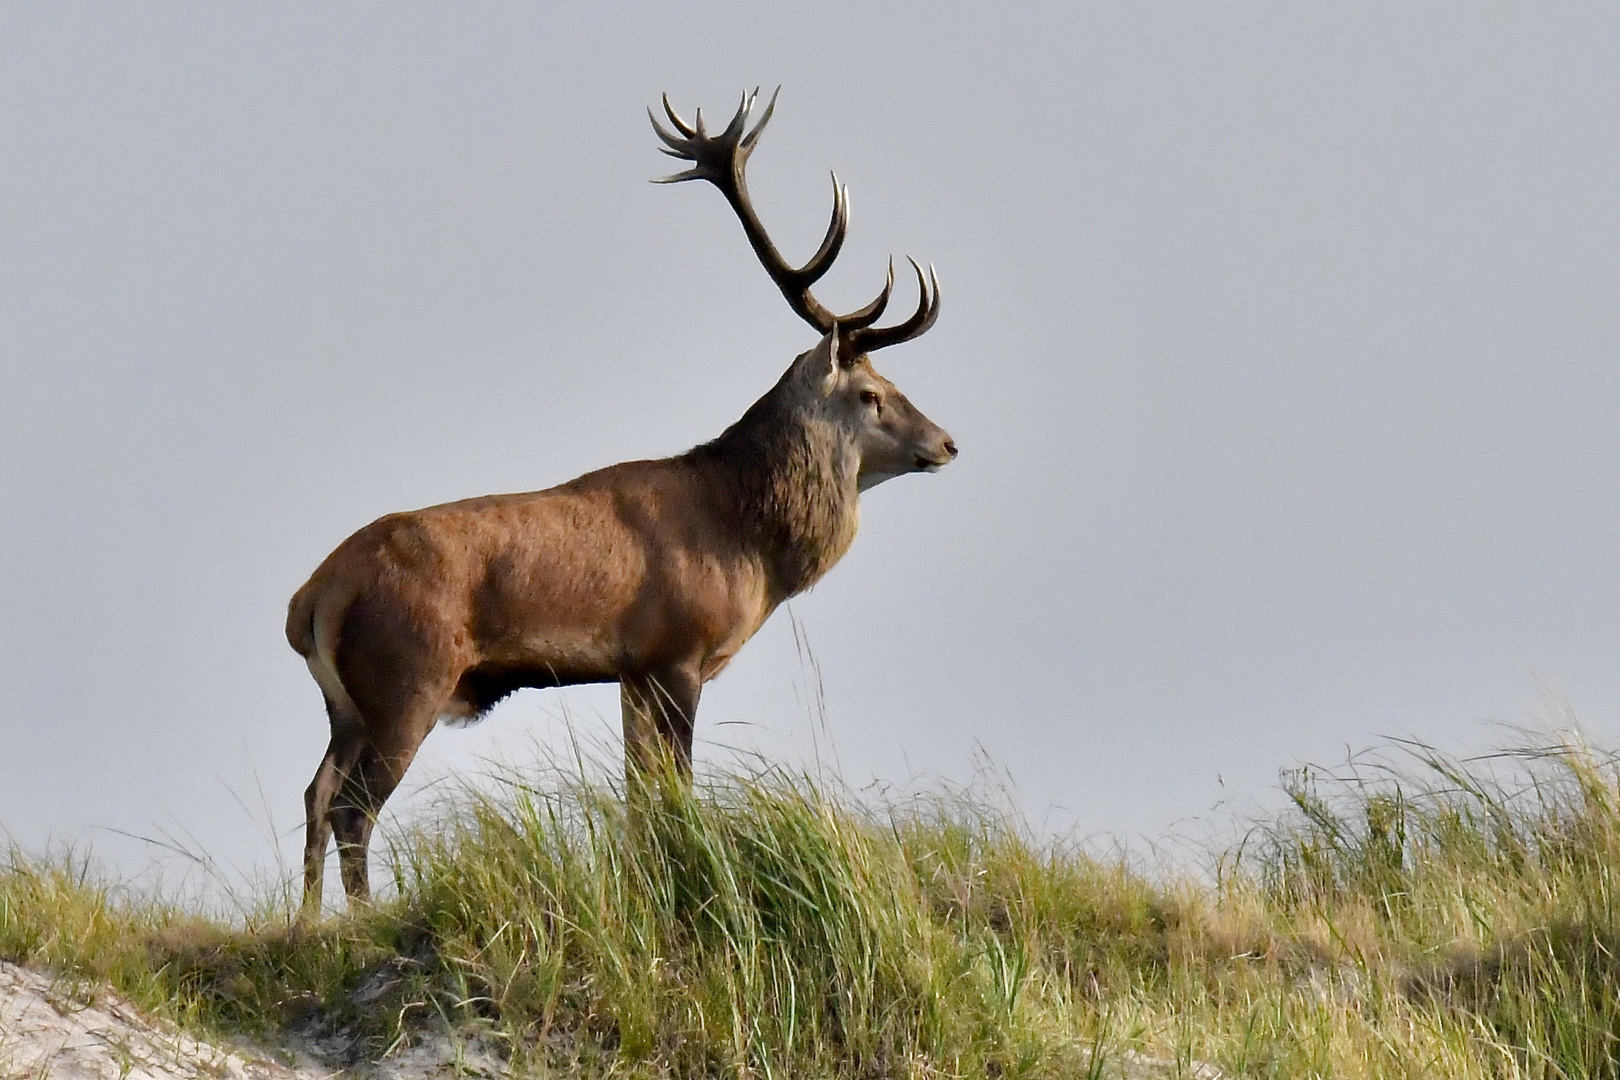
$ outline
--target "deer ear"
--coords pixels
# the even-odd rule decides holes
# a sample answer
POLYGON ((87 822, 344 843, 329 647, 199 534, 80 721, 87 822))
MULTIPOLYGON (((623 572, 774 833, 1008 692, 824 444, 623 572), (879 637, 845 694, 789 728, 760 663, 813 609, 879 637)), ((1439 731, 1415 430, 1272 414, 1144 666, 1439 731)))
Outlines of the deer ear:
POLYGON ((841 365, 842 353, 848 349, 839 339, 838 329, 835 325, 806 357, 806 373, 820 389, 823 394, 830 393, 836 384, 841 365))

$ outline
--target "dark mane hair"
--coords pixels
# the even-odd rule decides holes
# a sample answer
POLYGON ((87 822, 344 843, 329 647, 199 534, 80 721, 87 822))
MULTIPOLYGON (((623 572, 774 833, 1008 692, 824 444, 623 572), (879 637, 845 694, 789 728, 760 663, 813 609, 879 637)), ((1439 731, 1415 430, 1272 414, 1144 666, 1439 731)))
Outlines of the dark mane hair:
POLYGON ((858 527, 857 453, 848 436, 832 424, 816 420, 794 390, 795 365, 720 436, 681 455, 680 459, 710 471, 715 483, 730 489, 716 494, 734 508, 741 531, 764 556, 779 601, 809 588, 827 572, 849 548, 858 527))

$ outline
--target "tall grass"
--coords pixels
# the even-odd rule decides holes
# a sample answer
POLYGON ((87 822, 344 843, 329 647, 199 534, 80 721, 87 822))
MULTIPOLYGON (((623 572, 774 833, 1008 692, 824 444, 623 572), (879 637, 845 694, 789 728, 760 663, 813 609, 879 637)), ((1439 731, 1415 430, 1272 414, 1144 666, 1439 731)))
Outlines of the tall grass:
POLYGON ((1575 741, 1528 743, 1489 757, 1458 761, 1421 745, 1396 745, 1339 771, 1301 770, 1284 777, 1289 809, 1251 826, 1239 842, 1210 856, 1211 872, 1143 867, 1037 836, 971 793, 903 805, 871 805, 826 782, 776 769, 712 779, 692 789, 661 782, 633 792, 555 771, 508 774, 448 796, 437 811, 391 836, 392 896, 364 914, 300 926, 283 896, 230 923, 99 880, 83 862, 12 855, 0 875, 0 955, 111 983, 141 1003, 188 1024, 279 1038, 289 1030, 340 1041, 354 1057, 374 1057, 442 1031, 495 1044, 519 1073, 613 1076, 1019 1076, 1194 1075, 1209 1062, 1228 1074, 1258 1076, 1620 1078, 1620 933, 1613 888, 1620 843, 1620 770, 1614 757, 1575 741))

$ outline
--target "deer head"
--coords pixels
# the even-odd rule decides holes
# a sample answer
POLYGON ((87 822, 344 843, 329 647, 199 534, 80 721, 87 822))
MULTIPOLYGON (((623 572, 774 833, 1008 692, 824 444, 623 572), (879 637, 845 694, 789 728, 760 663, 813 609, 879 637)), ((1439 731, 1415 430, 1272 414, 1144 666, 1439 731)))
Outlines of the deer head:
POLYGON ((720 133, 709 135, 700 109, 689 125, 663 96, 663 108, 675 132, 667 130, 649 108, 649 117, 668 155, 694 164, 691 169, 654 181, 662 184, 704 179, 718 187, 738 217, 756 255, 793 310, 823 336, 819 346, 800 356, 784 378, 782 390, 791 382, 801 408, 821 417, 852 441, 859 459, 858 488, 863 491, 892 477, 915 471, 935 471, 958 455, 955 443, 870 364, 870 352, 917 338, 935 324, 941 307, 937 275, 908 258, 918 282, 919 300, 913 315, 898 324, 876 327, 893 293, 894 277, 891 259, 883 288, 872 302, 853 312, 836 316, 813 296, 811 286, 829 271, 843 244, 848 224, 848 190, 833 176, 833 210, 827 231, 816 253, 802 267, 793 267, 779 252, 753 208, 746 184, 746 164, 775 109, 775 92, 758 122, 750 130, 748 122, 758 91, 744 94, 735 115, 720 133))

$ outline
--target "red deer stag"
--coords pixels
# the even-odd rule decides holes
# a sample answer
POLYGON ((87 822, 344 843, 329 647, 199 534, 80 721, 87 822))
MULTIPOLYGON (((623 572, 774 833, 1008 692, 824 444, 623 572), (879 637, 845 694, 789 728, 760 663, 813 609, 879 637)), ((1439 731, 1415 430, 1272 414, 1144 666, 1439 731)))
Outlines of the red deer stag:
POLYGON ((715 677, 781 602, 811 587, 847 551, 857 530, 859 492, 903 473, 938 470, 957 455, 955 443, 870 365, 869 352, 915 338, 933 325, 940 309, 937 279, 913 263, 921 297, 914 314, 896 325, 876 326, 893 289, 893 270, 876 300, 850 315, 834 316, 809 291, 837 257, 847 226, 847 194, 834 177, 834 214, 820 249, 798 269, 781 257, 751 206, 743 171, 776 102, 748 129, 755 94, 747 94, 725 130, 710 136, 699 113, 690 126, 663 100, 674 133, 652 121, 669 154, 694 164, 662 182, 708 179, 726 196, 760 260, 793 309, 823 336, 721 436, 673 458, 617 464, 544 491, 482 497, 382 517, 343 541, 291 600, 286 633, 323 693, 331 727, 330 745, 306 793, 305 904, 319 907, 326 843, 336 834, 344 886, 353 904, 368 897, 367 846, 375 818, 439 718, 474 719, 518 688, 619 681, 628 772, 648 768, 661 752, 689 776, 694 717, 703 683, 715 677))

